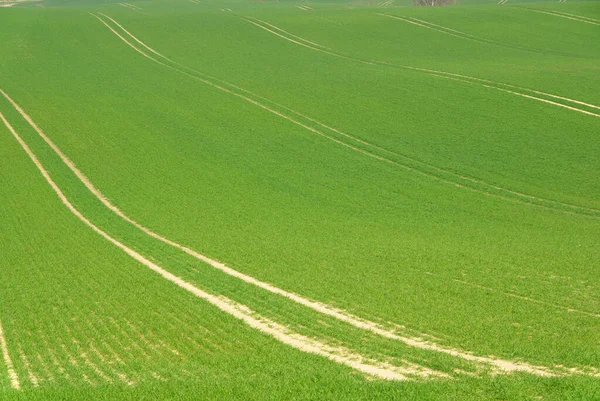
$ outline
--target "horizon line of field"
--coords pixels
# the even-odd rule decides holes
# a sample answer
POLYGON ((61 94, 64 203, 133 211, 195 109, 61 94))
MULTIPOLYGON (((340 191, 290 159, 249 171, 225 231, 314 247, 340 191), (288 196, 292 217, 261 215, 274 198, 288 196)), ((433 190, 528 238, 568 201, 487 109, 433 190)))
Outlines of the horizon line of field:
MULTIPOLYGON (((98 13, 110 20, 127 35, 154 54, 162 58, 165 62, 153 58, 138 49, 101 20, 111 31, 132 48, 147 58, 159 64, 200 81, 215 88, 238 97, 314 133, 343 146, 372 158, 395 165, 401 168, 451 186, 473 191, 483 195, 546 209, 593 218, 600 218, 600 210, 598 209, 527 194, 481 180, 460 174, 374 144, 327 125, 301 113, 223 80, 201 72, 170 59, 148 46, 128 31, 114 19, 102 13, 98 13), (246 96, 246 94, 270 104, 270 107, 246 96), (312 126, 313 123, 320 127, 326 129, 329 135, 312 126), (225 85, 241 93, 224 88, 219 85, 225 85), (342 139, 350 139, 354 144, 347 143, 342 139), (291 117, 284 112, 292 113, 295 117, 291 117), (300 122, 295 118, 302 118, 305 122, 300 122), (386 157, 378 153, 385 153, 386 157)), ((446 73, 451 75, 440 77, 446 79, 464 81, 459 74, 446 73)), ((476 84, 489 88, 486 80, 482 80, 476 84)), ((440 76, 437 71, 429 70, 430 75, 440 76)), ((499 89, 506 92, 514 92, 504 89, 499 89)), ((473 84, 471 80, 464 83, 473 84)), ((589 105, 599 109, 599 106, 589 105)), ((519 94, 525 97, 530 95, 519 94)))
MULTIPOLYGON (((135 260, 174 284, 244 323, 254 329, 282 343, 302 352, 317 355, 359 371, 368 376, 386 380, 409 380, 417 378, 440 377, 449 377, 447 374, 405 361, 403 366, 395 365, 366 356, 346 347, 339 345, 330 345, 317 339, 295 332, 289 328, 261 315, 242 304, 220 295, 212 294, 203 290, 175 275, 114 238, 93 223, 73 206, 32 151, 2 114, 0 112, 0 119, 24 150, 63 204, 71 213, 92 230, 135 260)), ((555 375, 547 372, 545 367, 535 367, 525 364, 519 364, 501 360, 502 364, 508 364, 518 370, 546 376, 555 375)), ((16 390, 19 385, 13 383, 12 387, 16 390)))
MULTIPOLYGON (((405 380, 410 375, 416 375, 422 377, 447 377, 444 373, 436 372, 424 367, 417 370, 395 366, 391 373, 389 368, 379 364, 376 360, 368 359, 345 348, 335 348, 298 334, 292 334, 295 340, 287 341, 283 332, 290 333, 289 329, 281 330, 276 329, 282 326, 251 311, 249 316, 243 313, 231 314, 253 327, 283 342, 303 351, 323 356, 356 369, 370 375, 386 379, 405 380), (358 364, 357 360, 367 362, 358 364)), ((170 281, 191 292, 195 295, 206 300, 226 312, 232 312, 249 311, 246 306, 223 297, 211 295, 184 281, 180 278, 165 270, 113 238, 92 223, 77 210, 73 206, 54 182, 36 157, 0 112, 0 117, 6 126, 10 130, 64 204, 69 210, 90 228, 133 258, 170 281), (227 305, 217 305, 219 300, 227 305)), ((558 373, 547 367, 535 366, 523 363, 477 356, 454 349, 444 348, 417 338, 406 338, 384 330, 368 321, 360 320, 360 328, 374 332, 388 338, 396 339, 414 347, 447 354, 475 363, 492 367, 499 373, 509 373, 515 371, 520 371, 543 376, 552 376, 566 374, 590 374, 573 368, 569 373, 560 368, 558 373)), ((338 319, 350 323, 356 327, 358 322, 352 322, 353 317, 338 310, 338 319)), ((30 123, 28 116, 22 116, 30 123)), ((325 305, 318 304, 323 308, 329 308, 325 305)))

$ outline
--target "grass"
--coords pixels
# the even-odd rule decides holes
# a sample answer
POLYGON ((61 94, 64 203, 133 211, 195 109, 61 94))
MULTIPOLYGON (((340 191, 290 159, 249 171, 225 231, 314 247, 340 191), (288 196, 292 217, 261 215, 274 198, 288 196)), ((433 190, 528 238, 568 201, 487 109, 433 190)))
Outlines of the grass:
MULTIPOLYGON (((597 3, 482 5, 428 9, 314 3, 315 12, 302 12, 291 3, 137 2, 139 13, 111 3, 1 9, 0 84, 112 202, 144 226, 254 277, 387 326, 402 325, 405 335, 431 336, 438 345, 539 365, 598 369, 598 259, 598 118, 470 82, 451 80, 402 66, 438 69, 599 104, 597 26, 529 10, 555 10, 600 19, 597 3), (176 62, 252 92, 225 93, 191 76, 152 62, 128 47, 87 11, 108 14, 143 41, 176 62), (242 16, 252 16, 330 49, 331 55, 286 40, 247 22, 242 16), (470 35, 468 40, 379 15, 375 12, 420 19, 470 35), (317 134, 234 94, 247 96, 329 137, 317 134), (363 144, 290 112, 286 107, 378 147, 363 144), (538 197, 530 201, 507 190, 538 197), (388 63, 364 64, 361 59, 388 63)), ((321 357, 304 354, 255 331, 157 276, 101 239, 66 210, 4 126, 0 127, 2 162, 0 272, 3 298, 0 317, 23 389, 14 392, 0 364, 0 397, 14 399, 142 399, 146 398, 305 399, 522 399, 591 400, 600 398, 598 379, 582 375, 546 379, 522 373, 494 376, 465 361, 380 338, 231 277, 142 233, 104 207, 2 96, 0 108, 69 199, 87 218, 123 243, 205 291, 226 296, 299 333, 399 365, 406 359, 455 377, 401 382, 374 381, 321 357), (457 368, 478 373, 476 378, 453 372, 457 368), (121 375, 137 382, 131 389, 121 375)))

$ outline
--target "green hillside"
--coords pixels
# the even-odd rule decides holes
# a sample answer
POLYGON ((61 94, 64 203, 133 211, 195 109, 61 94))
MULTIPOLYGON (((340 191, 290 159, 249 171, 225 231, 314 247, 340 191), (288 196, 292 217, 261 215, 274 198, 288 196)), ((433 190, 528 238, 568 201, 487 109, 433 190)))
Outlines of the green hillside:
POLYGON ((411 2, 275 2, 196 0, 109 2, 71 0, 8 3, 0 13, 0 399, 481 400, 600 400, 600 59, 600 2, 463 1, 452 7, 414 7, 411 2))

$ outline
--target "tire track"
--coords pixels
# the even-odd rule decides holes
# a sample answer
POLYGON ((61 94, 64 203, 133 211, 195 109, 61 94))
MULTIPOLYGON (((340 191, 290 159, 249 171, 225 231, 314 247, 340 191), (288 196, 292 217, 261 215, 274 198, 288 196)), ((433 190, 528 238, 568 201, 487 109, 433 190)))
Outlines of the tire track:
POLYGON ((410 17, 404 17, 392 15, 381 13, 375 13, 378 15, 403 21, 411 24, 429 29, 463 39, 480 40, 470 35, 462 32, 447 28, 443 27, 414 18, 410 17))
MULTIPOLYGON (((573 56, 573 55, 550 50, 537 49, 518 46, 499 42, 489 39, 482 38, 474 35, 436 24, 413 17, 406 17, 382 13, 375 13, 378 15, 403 21, 415 25, 436 31, 442 33, 463 39, 493 45, 510 49, 531 52, 538 53, 553 54, 563 56, 573 56)), ((506 3, 498 3, 502 5, 506 3)))
POLYGON ((21 388, 19 379, 18 375, 15 370, 12 360, 10 356, 6 339, 2 325, 0 320, 0 348, 2 352, 3 359, 7 370, 10 381, 11 387, 16 390, 20 390, 21 388))
POLYGON ((289 36, 299 40, 306 43, 325 49, 330 50, 330 49, 324 46, 308 40, 290 33, 277 26, 274 25, 253 17, 245 17, 247 18, 258 22, 268 26, 289 36))
MULTIPOLYGON (((503 87, 517 89, 540 95, 546 96, 576 104, 600 110, 600 106, 565 97, 517 86, 474 77, 466 75, 412 66, 408 65, 396 64, 379 60, 366 60, 350 56, 337 52, 324 50, 305 43, 300 43, 255 22, 245 18, 241 18, 277 36, 310 49, 345 59, 366 64, 375 64, 423 72, 436 76, 441 75, 456 76, 479 83, 485 87, 482 82, 488 83, 488 88, 506 91, 503 87)), ((599 114, 575 107, 565 105, 555 102, 549 102, 545 99, 530 95, 527 98, 546 103, 596 117, 600 117, 599 114)))
POLYGON ((520 299, 529 302, 547 306, 565 311, 571 313, 576 313, 596 318, 600 318, 600 314, 586 311, 561 305, 554 303, 543 301, 530 297, 510 292, 503 291, 498 289, 467 281, 458 279, 454 279, 453 281, 470 287, 482 289, 486 291, 493 292, 505 296, 520 299))
POLYGON ((134 8, 129 5, 128 5, 124 3, 118 3, 118 5, 119 5, 126 8, 130 9, 135 10, 137 11, 138 10, 134 8))
MULTIPOLYGON (((412 364, 402 367, 394 366, 371 359, 345 348, 327 345, 316 340, 293 332, 289 329, 256 313, 245 306, 223 296, 219 296, 207 293, 166 270, 114 238, 95 225, 73 206, 28 146, 0 112, 0 118, 11 133, 24 150, 63 204, 74 216, 107 241, 141 264, 177 286, 189 292, 249 326, 270 337, 299 351, 323 357, 361 372, 369 376, 387 380, 406 380, 416 377, 448 377, 448 375, 422 367, 416 370, 412 364)), ((102 373, 102 378, 110 382, 110 378, 102 373)))
POLYGON ((595 20, 590 18, 576 16, 572 14, 563 13, 555 11, 545 11, 537 9, 529 8, 525 9, 535 12, 549 15, 563 18, 571 20, 590 24, 600 26, 600 21, 595 20))
POLYGON ((576 15, 577 14, 568 13, 563 11, 559 11, 553 10, 554 13, 570 16, 576 18, 588 20, 593 22, 600 23, 600 20, 584 16, 576 15))
POLYGON ((27 377, 29 381, 33 387, 39 387, 39 380, 35 373, 33 371, 30 363, 28 358, 24 352, 20 343, 18 346, 19 353, 19 357, 23 366, 23 367, 27 373, 27 377))
MULTIPOLYGON (((338 144, 365 155, 392 164, 409 171, 429 177, 443 183, 502 199, 568 213, 574 213, 596 218, 600 218, 600 210, 581 206, 526 194, 456 173, 386 149, 326 125, 314 119, 239 87, 180 64, 162 55, 141 41, 125 29, 112 18, 106 16, 127 34, 149 51, 160 56, 169 63, 173 63, 176 67, 157 60, 136 48, 103 21, 101 21, 122 40, 145 57, 166 67, 182 73, 220 90, 238 97, 316 134, 324 137, 338 144), (242 94, 250 95, 318 125, 333 133, 352 140, 359 145, 365 145, 371 148, 401 158, 403 162, 389 159, 341 141, 282 113, 269 106, 247 97, 242 94), (472 185, 482 186, 487 190, 475 189, 472 185), (223 87, 235 88, 235 92, 223 87), (434 174, 423 169, 434 170, 434 174), (415 168, 415 164, 420 168, 415 168), (194 75, 189 72, 200 75, 194 75)), ((410 69, 428 73, 440 78, 457 80, 469 84, 475 83, 481 86, 499 90, 503 92, 537 100, 569 109, 580 110, 557 102, 513 91, 507 88, 529 90, 504 83, 505 88, 489 85, 492 81, 485 80, 454 73, 410 67, 410 69)), ((529 89, 530 93, 535 93, 551 97, 579 103, 600 109, 600 107, 571 99, 529 89)), ((310 45, 291 40, 295 43, 312 48, 310 45)), ((314 49, 330 54, 336 54, 325 50, 314 49)), ((271 30, 266 29, 279 36, 283 36, 271 30)), ((257 25, 254 21, 247 21, 257 25)))

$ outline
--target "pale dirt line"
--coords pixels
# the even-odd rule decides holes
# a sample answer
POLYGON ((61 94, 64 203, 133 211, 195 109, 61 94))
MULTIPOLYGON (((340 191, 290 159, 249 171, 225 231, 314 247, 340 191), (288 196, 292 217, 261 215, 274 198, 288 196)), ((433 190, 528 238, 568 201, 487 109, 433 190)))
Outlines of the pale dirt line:
MULTIPOLYGON (((79 354, 79 358, 81 358, 84 364, 88 366, 96 375, 107 382, 112 384, 113 380, 89 358, 88 354, 83 348, 79 340, 77 340, 68 324, 65 324, 64 327, 67 332, 71 337, 71 341, 76 347, 79 354)), ((54 182, 54 181, 51 182, 58 188, 54 182)), ((49 176, 46 171, 46 175, 44 177, 49 176)), ((25 149, 31 152, 29 148, 25 149)), ((39 162, 36 157, 35 161, 39 162)), ((16 130, 15 132, 13 128, 13 130, 16 135, 16 130)), ((33 153, 30 154, 34 157, 33 153)), ((17 137, 20 138, 17 133, 17 137)))
POLYGON ((51 351, 50 356, 52 363, 56 368, 61 375, 65 377, 68 381, 71 381, 71 377, 62 365, 61 365, 56 356, 53 352, 52 353, 51 351))
POLYGON ((111 364, 115 362, 124 366, 126 366, 127 365, 121 357, 114 349, 110 344, 103 340, 101 343, 103 347, 109 351, 112 355, 113 360, 110 362, 111 364))
POLYGON ((167 350, 173 354, 180 357, 182 356, 182 352, 180 351, 176 348, 170 345, 161 339, 150 330, 148 330, 148 334, 156 339, 156 340, 161 347, 167 350))
MULTIPOLYGON (((175 62, 165 56, 151 48, 137 38, 116 21, 110 17, 102 13, 99 12, 97 13, 105 17, 111 21, 120 28, 128 35, 137 42, 145 48, 151 52, 171 62, 175 62)), ((90 13, 92 15, 99 19, 104 23, 101 19, 94 15, 90 13)), ((118 35, 114 30, 113 31, 114 33, 118 35)))
POLYGON ((40 331, 40 336, 45 345, 51 360, 52 360, 52 363, 56 368, 60 374, 64 376, 67 381, 71 381, 71 376, 62 365, 59 361, 54 351, 50 346, 50 344, 47 339, 45 333, 40 331))
POLYGON ((27 372, 28 380, 32 383, 33 387, 38 387, 39 385, 39 381, 32 369, 28 359, 20 345, 19 346, 19 355, 24 367, 27 372))
MULTIPOLYGON (((134 348, 138 350, 142 356, 148 360, 152 359, 152 357, 137 341, 133 336, 133 334, 131 334, 126 331, 117 323, 113 317, 109 316, 107 318, 115 328, 115 330, 119 330, 122 335, 127 338, 130 342, 131 347, 127 346, 124 346, 123 349, 129 352, 132 356, 136 357, 131 350, 130 352, 130 348, 134 348)), ((152 352, 152 349, 149 350, 152 352)))
POLYGON ((40 366, 41 366, 43 372, 46 376, 43 378, 39 380, 43 381, 55 381, 54 376, 43 359, 41 354, 39 352, 36 357, 40 366))
MULTIPOLYGON (((600 114, 598 114, 549 100, 521 93, 479 82, 470 81, 468 76, 462 76, 458 74, 441 73, 434 73, 433 75, 443 78, 455 80, 467 83, 476 84, 487 88, 494 89, 512 94, 514 95, 523 97, 550 104, 597 117, 600 117, 600 114)), ((558 201, 535 197, 531 195, 522 194, 520 195, 533 199, 542 200, 546 202, 567 206, 571 208, 596 212, 600 211, 597 209, 574 205, 558 201)), ((506 191, 517 194, 520 194, 520 193, 506 189, 506 191)), ((511 87, 510 85, 506 85, 504 86, 511 87)), ((479 80, 483 82, 487 80, 479 80)))
MULTIPOLYGON (((581 105, 600 110, 600 106, 568 98, 560 96, 539 91, 531 89, 516 86, 507 84, 499 83, 495 83, 495 84, 513 88, 516 89, 527 91, 538 94, 543 95, 557 99, 560 99, 568 102, 577 104, 581 105)), ((494 81, 489 81, 492 82, 494 81)))
POLYGON ((99 350, 97 348, 91 340, 88 345, 89 345, 91 351, 97 356, 101 363, 105 365, 107 370, 128 386, 132 386, 135 385, 135 382, 129 379, 126 374, 113 367, 112 361, 109 361, 105 355, 99 350))
POLYGON ((120 4, 137 11, 137 10, 141 10, 142 9, 138 7, 129 3, 118 3, 120 4))
MULTIPOLYGON (((223 296, 216 296, 203 291, 164 269, 112 237, 95 225, 78 211, 70 202, 45 169, 35 155, 1 113, 1 119, 33 162, 67 209, 86 225, 106 240, 120 249, 129 256, 164 278, 216 307, 222 311, 242 321, 252 328, 269 335, 275 339, 300 351, 321 356, 369 375, 388 380, 406 380, 408 375, 422 376, 426 374, 447 377, 443 372, 435 372, 426 368, 418 371, 411 368, 396 367, 390 368, 386 365, 352 352, 342 347, 333 347, 308 337, 293 332, 285 327, 257 314, 244 305, 238 303, 223 296)), ((82 352, 81 356, 86 364, 94 369, 99 376, 111 383, 110 379, 105 375, 88 359, 86 354, 82 352)), ((79 349, 79 342, 73 337, 74 342, 79 349)))
POLYGON ((553 10, 554 13, 561 14, 583 19, 589 20, 591 21, 600 23, 600 20, 599 20, 592 18, 579 15, 574 15, 576 14, 569 13, 562 11, 557 11, 553 10))
POLYGON ((531 99, 550 104, 560 107, 597 117, 600 117, 600 114, 598 114, 584 110, 580 109, 560 103, 524 94, 509 90, 508 89, 500 88, 488 85, 480 84, 483 86, 494 89, 506 92, 515 95, 531 99))
POLYGON ((442 33, 463 39, 470 39, 457 34, 440 29, 438 29, 428 25, 410 20, 402 17, 389 15, 387 14, 380 13, 376 13, 376 14, 403 21, 412 24, 429 29, 442 33))
MULTIPOLYGON (((205 333, 210 331, 203 326, 198 326, 196 325, 192 328, 189 323, 182 320, 175 314, 165 310, 164 314, 170 318, 165 320, 165 321, 170 327, 178 332, 187 342, 191 343, 192 348, 199 349, 204 349, 202 350, 209 353, 213 353, 213 351, 204 345, 200 343, 193 338, 186 334, 191 331, 198 331, 198 329, 203 329, 205 333)), ((163 316, 156 313, 157 317, 163 316)))
MULTIPOLYGON (((466 75, 442 71, 405 65, 397 65, 382 61, 377 61, 377 63, 392 66, 396 66, 408 69, 425 72, 455 76, 479 82, 484 82, 529 92, 554 98, 600 110, 600 106, 593 104, 570 98, 549 93, 528 88, 518 86, 489 80, 466 75)), ((579 108, 574 110, 582 112, 579 108)), ((388 14, 383 14, 377 13, 386 16, 388 14)), ((592 114, 595 116, 600 116, 600 115, 592 114)), ((465 34, 471 36, 473 35, 465 34)))
POLYGON ((266 329, 274 335, 284 340, 283 335, 291 337, 291 341, 298 344, 305 343, 309 349, 313 349, 313 353, 324 356, 343 364, 351 363, 356 369, 373 376, 377 376, 388 379, 395 380, 405 380, 407 375, 424 377, 428 376, 449 377, 445 374, 422 367, 418 369, 407 367, 398 367, 370 360, 371 364, 365 365, 366 360, 362 355, 352 353, 347 349, 339 347, 334 347, 324 344, 300 334, 294 333, 284 326, 262 317, 254 312, 244 305, 233 302, 222 296, 216 297, 227 302, 232 314, 241 314, 257 320, 257 322, 267 324, 266 329))
POLYGON ((305 9, 300 6, 298 6, 296 5, 295 7, 300 9, 304 11, 307 11, 305 9))
MULTIPOLYGON (((277 32, 267 28, 251 20, 246 17, 245 20, 258 27, 276 35, 287 40, 300 45, 314 50, 315 48, 314 47, 304 43, 289 38, 277 32)), ((303 39, 299 39, 303 41, 305 40, 303 39)))
POLYGON ((113 379, 111 378, 90 359, 87 353, 88 352, 81 352, 79 356, 83 361, 85 365, 89 367, 93 370, 95 374, 105 381, 110 384, 114 383, 113 379))
MULTIPOLYGON (((64 345, 66 344, 61 344, 61 346, 68 357, 70 362, 73 367, 78 368, 79 368, 79 365, 76 358, 68 351, 66 346, 64 345)), ((85 373, 86 372, 80 372, 85 382, 87 382, 90 386, 95 387, 96 385, 95 381, 91 380, 85 373)))
MULTIPOLYGON (((14 367, 12 360, 10 356, 6 339, 2 325, 0 320, 0 348, 2 351, 3 359, 8 372, 8 376, 10 380, 11 386, 13 389, 20 390, 21 387, 18 375, 14 367)), ((4 119, 1 113, 0 118, 4 119)))
POLYGON ((69 382, 71 379, 71 377, 59 361, 54 350, 51 346, 44 331, 40 330, 38 335, 41 337, 44 344, 53 364, 61 375, 64 376, 69 382))
POLYGON ((310 45, 296 41, 280 34, 270 29, 258 24, 253 21, 243 18, 243 19, 252 24, 273 34, 291 42, 295 43, 313 50, 321 52, 327 54, 332 55, 337 57, 354 61, 369 65, 373 65, 373 63, 369 61, 362 60, 349 57, 326 50, 314 47, 310 45))
POLYGON ((563 15, 548 11, 544 11, 535 9, 527 8, 528 10, 536 12, 554 16, 563 18, 576 21, 581 22, 587 23, 595 25, 600 25, 600 23, 595 22, 583 19, 571 17, 566 15, 563 15))
POLYGON ((126 8, 135 10, 135 9, 123 3, 119 3, 117 4, 126 8))
MULTIPOLYGON (((440 74, 458 77, 468 79, 473 81, 489 83, 506 87, 525 91, 558 99, 564 100, 569 102, 586 106, 591 108, 600 109, 600 106, 565 97, 544 92, 531 89, 509 84, 474 77, 466 75, 435 70, 405 65, 397 65, 400 67, 418 71, 427 72, 435 74, 440 74)), ((396 65, 388 62, 378 61, 378 63, 391 66, 396 66, 396 65)), ((581 111, 580 109, 576 109, 576 111, 581 111)))
POLYGON ((483 289, 492 292, 515 298, 542 305, 549 306, 554 308, 563 310, 568 312, 581 314, 597 318, 600 318, 600 314, 589 312, 574 308, 568 307, 561 305, 548 302, 525 296, 509 292, 502 291, 494 288, 485 286, 480 284, 474 283, 467 281, 458 279, 454 279, 455 282, 463 284, 472 287, 483 289))
POLYGON ((286 31, 279 27, 254 17, 247 16, 244 18, 248 18, 259 22, 277 30, 286 34, 292 37, 313 45, 318 47, 330 50, 332 50, 324 46, 308 40, 298 36, 286 31))
POLYGON ((467 33, 450 28, 436 24, 432 23, 428 21, 421 20, 413 17, 409 17, 413 20, 419 21, 419 22, 430 25, 446 30, 458 33, 459 34, 471 37, 476 38, 475 36, 467 33))
MULTIPOLYGON (((96 325, 100 327, 105 330, 109 337, 122 349, 124 348, 119 340, 115 336, 113 331, 109 329, 104 321, 104 319, 98 316, 95 311, 92 311, 92 316, 94 320, 85 317, 85 322, 87 326, 92 328, 96 336, 96 338, 105 337, 106 335, 100 331, 96 325)), ((111 364, 116 362, 122 365, 126 366, 126 364, 119 354, 117 353, 111 345, 107 343, 105 339, 100 340, 102 345, 108 352, 112 354, 112 358, 111 364)))
POLYGON ((159 345, 154 344, 153 342, 148 339, 141 329, 136 326, 127 319, 123 318, 125 322, 133 331, 137 332, 138 336, 145 345, 149 348, 155 351, 161 355, 160 349, 161 347, 174 354, 181 357, 181 353, 176 349, 172 347, 168 344, 161 340, 159 336, 154 335, 152 331, 148 329, 148 335, 152 336, 157 341, 159 345))
MULTIPOLYGON (((153 232, 130 218, 109 202, 74 165, 43 133, 22 110, 17 108, 25 118, 42 136, 88 188, 111 210, 149 235, 181 250, 197 258, 226 273, 274 293, 282 295, 312 309, 346 322, 356 327, 371 331, 382 336, 402 341, 409 345, 424 349, 433 350, 471 360, 485 361, 490 364, 496 366, 502 370, 524 370, 536 371, 536 367, 530 367, 525 364, 515 364, 511 362, 482 357, 475 357, 470 354, 454 349, 441 347, 428 343, 416 338, 401 337, 391 331, 385 329, 373 322, 364 320, 328 306, 305 298, 260 281, 237 271, 229 267, 159 235, 153 232)), ((183 72, 179 71, 219 89, 233 94, 274 113, 320 135, 325 135, 318 131, 294 120, 251 99, 221 87, 210 82, 183 72)), ((174 68, 152 58, 133 46, 106 24, 120 39, 149 59, 173 69, 174 68)), ((390 161, 339 141, 329 138, 343 145, 376 158, 390 162, 390 161)))
POLYGON ((166 379, 161 376, 157 373, 156 372, 152 372, 151 374, 153 378, 154 378, 160 381, 166 382, 169 380, 167 379, 166 379))
MULTIPOLYGON (((600 210, 589 208, 538 197, 520 192, 456 173, 422 161, 387 149, 363 140, 322 123, 300 113, 288 109, 288 111, 315 123, 329 130, 360 143, 382 151, 411 161, 417 164, 454 177, 489 188, 514 195, 518 197, 557 205, 579 210, 583 210, 593 212, 600 212, 600 210)), ((503 196, 497 196, 489 192, 461 185, 454 181, 444 179, 435 175, 428 174, 420 170, 413 170, 450 185, 455 185, 489 196, 497 197, 506 200, 512 201, 514 200, 503 196)), ((552 210, 558 210, 543 205, 526 202, 519 200, 519 203, 545 208, 552 210)), ((434 75, 441 78, 450 79, 457 79, 441 75, 434 75)), ((462 81, 469 83, 469 81, 462 81)), ((285 108, 285 106, 279 106, 285 108)))
POLYGON ((124 318, 121 319, 125 322, 125 323, 135 334, 142 343, 149 349, 155 352, 160 356, 162 356, 161 352, 159 351, 160 347, 154 344, 148 340, 141 330, 134 325, 128 320, 124 318))

